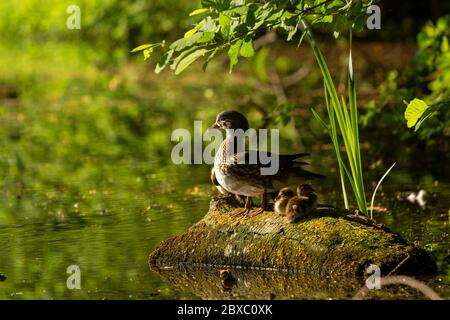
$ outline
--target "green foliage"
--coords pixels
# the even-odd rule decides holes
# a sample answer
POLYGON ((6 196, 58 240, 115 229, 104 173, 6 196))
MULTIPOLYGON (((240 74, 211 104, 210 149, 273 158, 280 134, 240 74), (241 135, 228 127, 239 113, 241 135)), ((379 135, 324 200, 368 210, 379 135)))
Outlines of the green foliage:
POLYGON ((190 16, 202 16, 201 20, 197 21, 191 29, 185 33, 184 37, 172 43, 169 48, 175 51, 169 59, 165 59, 154 69, 158 73, 169 64, 172 70, 182 70, 186 68, 176 68, 186 54, 192 54, 197 57, 209 54, 214 57, 218 51, 227 52, 230 60, 230 72, 237 63, 240 56, 246 58, 252 57, 255 53, 253 45, 253 40, 263 33, 272 30, 277 30, 286 35, 288 41, 295 40, 301 43, 305 33, 299 27, 302 20, 313 27, 317 25, 329 29, 335 36, 352 28, 360 31, 364 25, 367 17, 366 9, 373 1, 360 0, 356 1, 332 0, 275 0, 263 1, 203 0, 201 8, 193 11, 190 16), (194 54, 197 50, 202 53, 194 54))
POLYGON ((420 125, 423 121, 424 120, 420 121, 419 120, 429 107, 424 101, 416 98, 409 102, 408 104, 405 100, 404 102, 407 106, 406 110, 405 111, 405 118, 407 121, 407 127, 410 128, 414 126, 415 126, 415 131, 419 130, 420 125))
POLYGON ((450 37, 450 16, 444 16, 439 19, 436 24, 429 23, 425 26, 417 37, 418 51, 410 66, 400 75, 395 71, 391 72, 385 82, 379 86, 380 98, 379 103, 371 102, 368 106, 368 111, 362 118, 363 126, 391 127, 395 127, 400 133, 401 140, 416 141, 422 141, 429 145, 435 144, 444 149, 450 147, 448 142, 450 135, 450 88, 450 51, 448 42, 450 37), (403 118, 405 112, 408 127, 416 126, 414 131, 398 128, 398 124, 403 118), (423 105, 410 115, 414 107, 419 105, 423 105), (416 97, 420 98, 423 103, 417 104, 419 100, 412 100, 416 97), (403 101, 410 101, 406 110, 403 101), (425 104, 430 107, 425 108, 425 104))
MULTIPOLYGON (((328 131, 334 147, 339 167, 344 204, 345 208, 349 209, 348 198, 345 186, 345 180, 350 183, 360 211, 367 214, 367 208, 361 160, 359 140, 358 115, 356 101, 356 86, 353 71, 351 49, 348 61, 348 95, 349 109, 343 97, 339 98, 327 65, 323 56, 313 38, 309 39, 324 79, 324 88, 326 105, 329 119, 329 125, 315 112, 313 114, 328 131), (347 155, 348 164, 341 158, 340 149, 341 144, 338 135, 338 127, 342 137, 347 155)), ((309 31, 308 36, 312 37, 309 31)), ((350 37, 350 46, 351 44, 351 35, 350 37)))
POLYGON ((19 38, 29 42, 36 41, 40 42, 52 39, 57 41, 64 40, 72 41, 79 39, 95 42, 96 47, 112 50, 123 50, 124 54, 137 44, 141 43, 150 37, 156 39, 173 37, 178 30, 189 25, 191 19, 185 19, 185 12, 191 11, 200 5, 200 0, 137 0, 131 1, 109 0, 79 0, 72 2, 57 0, 23 0, 19 1, 9 0, 2 0, 0 4, 0 12, 6 14, 1 14, 0 27, 3 39, 13 40, 19 38), (81 14, 81 30, 67 30, 66 21, 69 15, 66 11, 67 7, 72 4, 80 6, 81 14))

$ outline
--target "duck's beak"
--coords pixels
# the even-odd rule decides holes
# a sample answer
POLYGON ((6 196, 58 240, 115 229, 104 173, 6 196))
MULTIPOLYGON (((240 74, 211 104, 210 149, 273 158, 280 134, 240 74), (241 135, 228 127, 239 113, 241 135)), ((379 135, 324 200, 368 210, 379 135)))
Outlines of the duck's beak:
POLYGON ((220 126, 216 121, 214 124, 209 127, 209 129, 219 129, 220 127, 220 126))

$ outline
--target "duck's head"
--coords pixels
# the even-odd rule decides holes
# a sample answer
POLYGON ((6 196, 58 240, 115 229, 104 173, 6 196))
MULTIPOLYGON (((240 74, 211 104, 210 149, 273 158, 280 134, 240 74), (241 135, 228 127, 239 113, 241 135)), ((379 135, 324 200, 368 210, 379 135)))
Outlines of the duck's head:
POLYGON ((276 198, 275 197, 275 201, 278 201, 284 199, 288 199, 294 196, 295 195, 293 191, 291 189, 287 188, 282 188, 279 192, 276 198))
POLYGON ((249 129, 248 121, 244 115, 237 111, 231 110, 222 112, 217 115, 215 123, 210 128, 228 129, 232 129, 234 130, 241 129, 245 131, 249 129))

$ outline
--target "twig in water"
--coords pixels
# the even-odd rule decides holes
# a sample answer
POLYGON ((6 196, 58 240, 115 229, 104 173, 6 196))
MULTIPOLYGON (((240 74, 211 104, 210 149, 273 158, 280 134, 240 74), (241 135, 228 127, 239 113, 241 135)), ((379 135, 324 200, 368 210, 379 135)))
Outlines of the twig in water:
MULTIPOLYGON (((396 284, 400 284, 409 286, 423 293, 427 297, 432 300, 445 300, 437 294, 434 290, 424 283, 413 278, 408 276, 400 275, 394 275, 392 276, 381 277, 380 281, 382 286, 396 284)), ((364 299, 370 289, 365 285, 364 285, 353 298, 355 300, 360 300, 364 299)))

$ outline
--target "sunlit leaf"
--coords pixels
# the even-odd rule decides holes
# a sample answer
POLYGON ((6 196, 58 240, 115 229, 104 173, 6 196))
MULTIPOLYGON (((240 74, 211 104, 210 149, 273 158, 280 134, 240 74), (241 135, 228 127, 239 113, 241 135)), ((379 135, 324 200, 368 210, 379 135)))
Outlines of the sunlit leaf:
POLYGON ((215 33, 213 32, 205 32, 201 38, 196 42, 201 43, 205 43, 210 41, 215 38, 215 33))
POLYGON ((326 15, 328 16, 324 16, 321 20, 321 22, 326 23, 332 23, 333 21, 333 16, 331 15, 326 15))
POLYGON ((230 60, 230 73, 232 70, 234 65, 236 65, 238 61, 238 55, 242 44, 242 40, 238 40, 232 45, 230 47, 228 51, 228 55, 230 60))
POLYGON ((155 46, 155 44, 143 44, 145 45, 141 45, 131 50, 132 53, 144 50, 145 49, 149 48, 153 46, 155 46))
POLYGON ((207 8, 199 8, 201 9, 197 9, 193 11, 189 14, 189 16, 193 16, 201 14, 209 11, 209 9, 207 8))
POLYGON ((251 38, 250 40, 244 41, 242 44, 240 51, 241 56, 248 58, 251 57, 255 54, 255 51, 253 45, 253 41, 251 38))
POLYGON ((194 44, 203 36, 203 32, 198 32, 187 38, 182 38, 174 42, 170 45, 170 49, 174 49, 175 51, 179 51, 194 44))
POLYGON ((231 18, 225 15, 221 14, 219 16, 219 21, 221 32, 224 38, 227 39, 229 36, 231 28, 231 18))
POLYGON ((197 27, 195 27, 189 30, 184 34, 184 38, 188 38, 190 37, 197 32, 197 27))
POLYGON ((428 107, 428 105, 422 100, 416 98, 411 101, 411 102, 407 103, 405 100, 404 102, 407 106, 404 116, 407 121, 407 127, 410 128, 414 126, 425 111, 428 107))
POLYGON ((146 60, 150 57, 153 50, 150 48, 151 49, 147 49, 143 50, 144 61, 145 60, 146 60))
POLYGON ((214 20, 209 16, 202 20, 201 26, 198 30, 206 33, 209 32, 217 32, 219 29, 219 27, 215 20, 214 20))
POLYGON ((205 49, 199 49, 201 50, 197 50, 188 55, 183 59, 179 62, 176 68, 175 73, 177 75, 181 73, 184 70, 191 64, 200 57, 204 55, 204 54, 209 51, 205 49))

